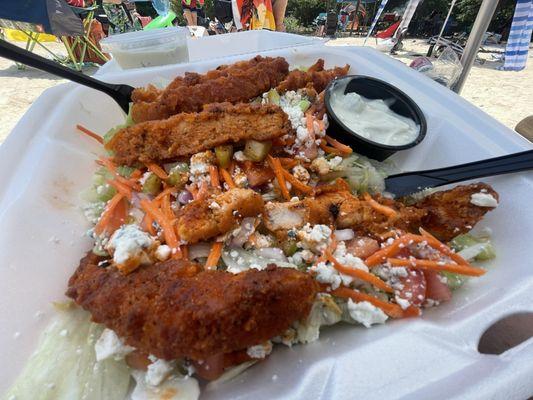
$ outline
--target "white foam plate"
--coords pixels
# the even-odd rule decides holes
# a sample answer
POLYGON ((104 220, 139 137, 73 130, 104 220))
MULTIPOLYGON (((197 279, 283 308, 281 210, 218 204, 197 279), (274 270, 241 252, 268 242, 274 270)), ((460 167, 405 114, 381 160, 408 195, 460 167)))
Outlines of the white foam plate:
MULTIPOLYGON (((499 356, 478 354, 477 347, 479 337, 492 322, 514 312, 533 311, 533 279, 529 237, 533 229, 533 215, 528 209, 533 189, 532 173, 522 173, 486 179, 500 193, 501 203, 497 210, 488 214, 480 225, 492 227, 498 258, 487 265, 489 273, 472 281, 455 293, 453 300, 435 309, 427 310, 422 318, 393 321, 371 329, 343 325, 323 330, 319 342, 291 348, 278 346, 269 358, 229 383, 204 391, 203 398, 242 399, 300 398, 311 399, 399 399, 403 398, 436 399, 466 398, 471 399, 523 399, 533 393, 533 339, 526 341, 499 356)), ((0 149, 0 335, 0 393, 5 391, 23 367, 51 313, 50 302, 62 298, 68 279, 91 244, 84 234, 88 227, 79 208, 78 193, 88 185, 95 167, 94 160, 100 149, 94 141, 75 131, 77 122, 97 132, 104 132, 122 121, 120 109, 110 98, 93 90, 68 84, 47 90, 32 106, 0 149), (37 311, 45 311, 44 317, 35 318, 37 311)), ((351 72, 371 75, 396 85, 418 103, 428 119, 428 134, 422 145, 393 157, 401 169, 410 170, 440 167, 530 149, 531 144, 458 96, 421 75, 369 48, 337 48, 320 45, 267 51, 261 54, 285 56, 292 65, 309 65, 321 56, 328 66, 351 64, 351 72)), ((107 81, 144 85, 159 77, 171 78, 186 71, 206 71, 221 64, 250 57, 241 55, 222 59, 103 75, 107 81)))

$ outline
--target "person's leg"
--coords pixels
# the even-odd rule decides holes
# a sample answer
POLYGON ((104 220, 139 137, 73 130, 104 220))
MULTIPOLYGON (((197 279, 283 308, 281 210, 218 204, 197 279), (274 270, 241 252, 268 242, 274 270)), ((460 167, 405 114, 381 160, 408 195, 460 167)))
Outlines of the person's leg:
POLYGON ((184 17, 186 20, 187 25, 189 26, 193 25, 191 10, 187 8, 183 8, 183 13, 184 17))
POLYGON ((196 10, 192 11, 191 12, 191 16, 192 24, 193 26, 197 26, 198 24, 197 14, 196 10))
POLYGON ((272 0, 272 6, 274 18, 276 25, 276 30, 279 31, 284 32, 285 30, 284 19, 288 0, 272 0))

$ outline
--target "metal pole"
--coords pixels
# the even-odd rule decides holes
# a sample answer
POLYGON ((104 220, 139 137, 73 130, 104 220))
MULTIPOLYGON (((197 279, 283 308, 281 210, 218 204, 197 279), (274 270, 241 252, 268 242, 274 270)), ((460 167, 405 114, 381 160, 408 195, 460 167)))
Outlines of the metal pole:
POLYGON ((484 35, 491 21, 496 8, 498 4, 498 0, 483 0, 474 23, 461 58, 461 62, 463 66, 463 69, 453 89, 456 93, 460 93, 464 85, 466 79, 474 62, 484 35))

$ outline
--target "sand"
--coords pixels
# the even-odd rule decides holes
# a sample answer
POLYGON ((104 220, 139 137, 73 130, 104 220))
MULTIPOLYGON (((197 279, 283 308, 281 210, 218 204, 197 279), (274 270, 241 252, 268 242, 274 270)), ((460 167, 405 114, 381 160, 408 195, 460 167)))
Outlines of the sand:
MULTIPOLYGON (((462 93, 466 99, 506 125, 513 129, 520 120, 533 113, 533 48, 529 55, 528 65, 525 70, 518 72, 497 71, 502 62, 491 61, 491 54, 487 53, 479 55, 488 60, 482 65, 476 63, 472 69, 462 93)), ((0 57, 0 106, 2 111, 0 115, 0 143, 5 139, 18 121, 37 97, 47 88, 66 81, 30 68, 19 70, 13 62, 0 57)), ((424 55, 428 47, 424 40, 418 39, 406 39, 404 43, 404 49, 393 57, 407 63, 419 55, 424 55)), ((354 38, 343 38, 332 40, 329 45, 361 45, 364 39, 358 37, 354 38)), ((46 43, 47 47, 58 54, 65 54, 64 46, 59 43, 46 43)), ((503 46, 493 46, 489 48, 498 51, 503 51, 503 46)), ((46 55, 44 50, 37 48, 36 53, 46 55)), ((374 46, 376 41, 370 40, 369 45, 374 46)), ((91 73, 95 69, 89 69, 84 71, 91 73)))

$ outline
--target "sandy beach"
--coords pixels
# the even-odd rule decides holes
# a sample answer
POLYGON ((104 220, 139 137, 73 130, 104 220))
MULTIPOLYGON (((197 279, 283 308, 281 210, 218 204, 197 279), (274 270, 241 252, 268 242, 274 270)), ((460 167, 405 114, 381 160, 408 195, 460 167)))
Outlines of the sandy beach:
MULTIPOLYGON (((497 53, 479 53, 480 57, 486 60, 484 64, 476 63, 472 69, 462 93, 463 97, 512 129, 516 126, 519 121, 529 115, 533 115, 533 48, 529 54, 529 60, 526 69, 519 72, 501 71, 497 69, 502 63, 498 61, 494 61, 492 55, 497 53)), ((0 105, 2 109, 0 116, 0 143, 5 139, 18 121, 37 97, 47 88, 65 82, 63 80, 42 72, 29 68, 21 70, 11 61, 0 58, 0 105)), ((403 62, 409 64, 413 59, 426 53, 428 45, 423 39, 405 39, 404 48, 394 57, 403 62)), ((336 46, 355 45, 362 45, 363 37, 333 39, 327 44, 336 46)), ((65 52, 64 47, 59 43, 46 43, 46 46, 56 53, 61 55, 65 52)), ((500 52, 504 50, 504 46, 500 45, 485 46, 486 49, 500 52)), ((42 55, 47 55, 44 51, 38 48, 36 52, 42 55)), ((367 43, 371 46, 376 46, 373 39, 367 43)), ((89 73, 94 72, 93 68, 84 71, 89 73)))

